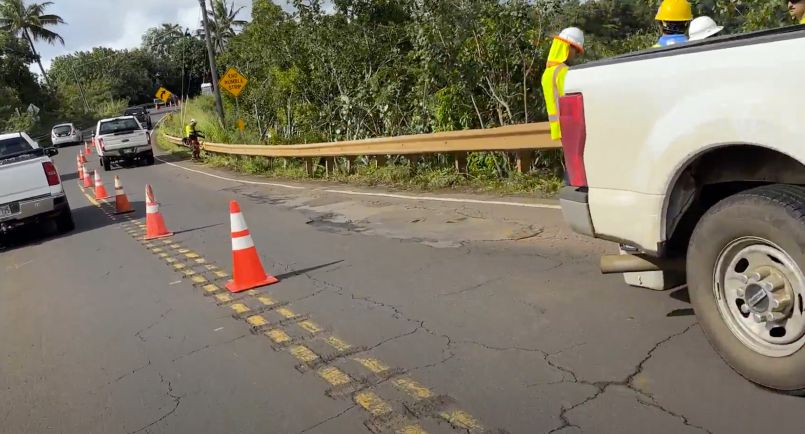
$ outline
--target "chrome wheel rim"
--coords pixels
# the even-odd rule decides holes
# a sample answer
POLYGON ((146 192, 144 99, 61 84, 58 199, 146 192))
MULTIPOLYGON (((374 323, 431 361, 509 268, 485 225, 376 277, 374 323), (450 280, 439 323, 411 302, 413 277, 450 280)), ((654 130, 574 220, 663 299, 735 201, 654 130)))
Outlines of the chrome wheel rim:
POLYGON ((805 345, 805 314, 803 310, 803 299, 805 295, 805 278, 799 265, 782 248, 767 240, 756 237, 743 237, 728 244, 719 255, 716 264, 713 287, 720 315, 730 330, 741 342, 754 351, 767 357, 783 357, 791 355, 805 345))

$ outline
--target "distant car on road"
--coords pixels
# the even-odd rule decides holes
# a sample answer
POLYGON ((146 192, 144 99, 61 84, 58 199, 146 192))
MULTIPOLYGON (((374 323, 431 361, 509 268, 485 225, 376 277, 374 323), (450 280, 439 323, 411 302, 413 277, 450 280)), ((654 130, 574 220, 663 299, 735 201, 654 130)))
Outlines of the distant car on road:
POLYGON ((126 161, 130 164, 139 159, 149 165, 154 165, 154 157, 150 135, 137 120, 134 116, 123 116, 121 117, 100 120, 97 124, 94 137, 94 142, 102 167, 107 171, 111 170, 111 163, 118 161, 126 161))
POLYGON ((152 122, 147 110, 144 106, 136 106, 134 107, 129 107, 124 111, 123 116, 132 116, 136 117, 139 123, 146 129, 151 130, 152 128, 152 122))
POLYGON ((57 170, 50 158, 59 152, 56 148, 42 148, 25 133, 19 132, 8 134, 0 134, 0 238, 8 231, 21 226, 48 221, 54 221, 60 234, 75 229, 70 207, 57 170))
POLYGON ((51 135, 51 141, 54 147, 57 147, 72 144, 79 144, 84 141, 82 132, 71 123, 65 123, 63 124, 56 125, 52 128, 51 135))

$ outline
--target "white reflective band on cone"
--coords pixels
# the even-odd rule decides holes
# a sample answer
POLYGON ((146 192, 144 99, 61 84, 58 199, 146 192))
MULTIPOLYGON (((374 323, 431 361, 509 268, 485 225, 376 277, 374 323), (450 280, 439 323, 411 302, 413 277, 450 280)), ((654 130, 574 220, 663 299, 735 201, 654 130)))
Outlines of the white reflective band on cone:
POLYGON ((231 232, 240 232, 248 229, 244 218, 242 213, 236 213, 230 214, 231 228, 231 232))
POLYGON ((158 212, 159 208, 158 205, 159 204, 150 204, 146 206, 146 213, 151 214, 159 213, 158 212))
POLYGON ((254 247, 254 243, 250 235, 240 237, 232 238, 232 247, 233 251, 238 251, 248 249, 254 247))

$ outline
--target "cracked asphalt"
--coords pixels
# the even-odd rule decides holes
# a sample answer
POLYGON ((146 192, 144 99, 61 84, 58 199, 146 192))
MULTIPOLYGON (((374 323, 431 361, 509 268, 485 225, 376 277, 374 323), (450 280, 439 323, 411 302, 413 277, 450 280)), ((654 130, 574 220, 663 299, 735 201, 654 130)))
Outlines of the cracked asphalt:
MULTIPOLYGON (((228 271, 230 264, 228 199, 238 199, 265 265, 283 281, 242 299, 248 307, 256 296, 268 296, 299 316, 275 322, 276 307, 263 309, 268 328, 232 316, 233 302, 202 295, 203 290, 127 233, 136 223, 111 218, 87 200, 74 181, 74 148, 66 148, 57 159, 79 227, 66 237, 23 232, 0 256, 0 433, 358 433, 362 432, 655 433, 801 433, 804 400, 756 388, 731 371, 709 347, 692 314, 684 288, 661 293, 629 287, 618 277, 599 275, 596 266, 599 255, 616 250, 612 244, 577 237, 565 227, 556 209, 410 200, 332 193, 345 187, 316 184, 294 189, 211 178, 167 163, 103 173, 107 185, 119 174, 135 208, 134 221, 143 218, 143 186, 151 183, 179 251, 193 252, 228 271), (268 329, 286 332, 293 345, 266 338, 268 329), (350 345, 327 353, 324 341, 350 345), (308 360, 299 345, 313 352, 308 360)), ((254 182, 264 181, 177 161, 180 166, 254 182)), ((520 198, 528 204, 551 203, 520 198)))

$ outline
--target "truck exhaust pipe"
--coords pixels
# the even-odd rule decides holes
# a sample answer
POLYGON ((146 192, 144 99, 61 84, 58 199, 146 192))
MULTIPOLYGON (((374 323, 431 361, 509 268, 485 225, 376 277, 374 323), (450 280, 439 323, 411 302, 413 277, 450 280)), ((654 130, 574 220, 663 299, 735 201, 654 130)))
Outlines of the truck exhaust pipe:
POLYGON ((658 271, 684 271, 685 263, 683 258, 657 258, 639 254, 626 254, 622 255, 606 255, 601 257, 600 262, 600 267, 602 274, 609 274, 628 273, 658 271))

